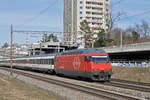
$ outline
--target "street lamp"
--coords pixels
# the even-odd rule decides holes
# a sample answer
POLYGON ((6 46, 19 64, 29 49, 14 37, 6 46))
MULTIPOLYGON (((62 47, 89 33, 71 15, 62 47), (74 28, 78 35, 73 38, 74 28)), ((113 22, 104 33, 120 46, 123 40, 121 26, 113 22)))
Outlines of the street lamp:
POLYGON ((93 39, 92 44, 92 48, 94 48, 94 43, 97 39, 98 35, 97 34, 93 34, 93 39))

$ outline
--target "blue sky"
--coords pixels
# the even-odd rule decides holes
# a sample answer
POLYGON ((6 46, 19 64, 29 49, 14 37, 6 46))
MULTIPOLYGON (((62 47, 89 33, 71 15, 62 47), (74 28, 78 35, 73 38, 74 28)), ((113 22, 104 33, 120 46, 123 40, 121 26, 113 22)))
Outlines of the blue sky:
MULTIPOLYGON (((59 31, 63 31, 63 0, 0 0, 0 45, 5 42, 9 42, 10 38, 10 24, 12 24, 14 25, 14 29, 21 30, 40 30, 59 31)), ((112 11, 114 16, 116 12, 122 11, 126 13, 127 14, 122 17, 125 17, 130 16, 150 10, 150 0, 124 0, 112 0, 112 11), (121 1, 119 4, 118 1, 121 1)), ((130 25, 135 25, 133 24, 138 23, 143 19, 150 23, 150 11, 149 13, 138 16, 133 17, 125 18, 116 23, 117 25, 121 25, 122 27, 126 27, 130 25)), ((14 33, 14 41, 16 42, 20 42, 25 43, 27 36, 20 33, 16 33, 15 35, 14 33)), ((29 40, 37 40, 37 38, 29 38, 29 40)))

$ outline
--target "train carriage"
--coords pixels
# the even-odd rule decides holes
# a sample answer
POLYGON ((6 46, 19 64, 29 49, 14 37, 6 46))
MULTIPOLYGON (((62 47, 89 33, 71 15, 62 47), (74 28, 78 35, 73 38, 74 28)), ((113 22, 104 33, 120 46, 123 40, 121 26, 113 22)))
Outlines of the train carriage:
MULTIPOLYGON (((54 62, 55 54, 49 54, 51 55, 47 55, 33 56, 21 57, 13 58, 13 67, 16 68, 20 69, 35 70, 47 72, 54 73, 54 62)), ((3 66, 10 66, 10 59, 7 59, 0 61, 0 65, 3 66)))

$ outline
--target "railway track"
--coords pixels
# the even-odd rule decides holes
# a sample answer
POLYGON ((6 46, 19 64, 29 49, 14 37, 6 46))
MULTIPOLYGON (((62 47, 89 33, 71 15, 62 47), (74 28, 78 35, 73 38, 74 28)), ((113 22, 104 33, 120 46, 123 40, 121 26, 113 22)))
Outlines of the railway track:
POLYGON ((111 86, 123 88, 128 89, 135 90, 143 92, 147 92, 150 93, 150 83, 146 83, 138 82, 131 81, 116 79, 112 79, 111 82, 107 83, 103 83, 110 86, 111 86))
MULTIPOLYGON (((61 86, 72 89, 82 92, 87 93, 85 94, 93 95, 98 97, 107 99, 108 100, 144 100, 146 99, 142 98, 137 97, 124 94, 115 92, 102 89, 90 86, 89 86, 82 84, 73 83, 60 80, 49 78, 42 76, 33 74, 26 72, 19 71, 17 70, 12 71, 17 74, 32 78, 34 78, 34 79, 49 83, 61 86)), ((8 71, 10 70, 7 68, 0 68, 1 69, 8 71)))
POLYGON ((132 84, 144 86, 149 86, 150 88, 150 83, 139 82, 133 81, 124 80, 118 79, 111 79, 111 81, 119 82, 132 84))

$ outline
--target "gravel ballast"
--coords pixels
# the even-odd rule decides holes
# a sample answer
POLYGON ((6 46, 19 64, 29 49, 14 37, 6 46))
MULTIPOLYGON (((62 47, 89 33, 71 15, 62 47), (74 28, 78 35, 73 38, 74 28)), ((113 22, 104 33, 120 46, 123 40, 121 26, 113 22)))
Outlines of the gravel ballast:
MULTIPOLYGON (((14 76, 18 79, 31 84, 36 85, 36 86, 49 91, 55 93, 57 95, 59 95, 65 98, 65 100, 103 100, 105 99, 101 99, 94 96, 88 95, 84 93, 70 89, 56 85, 47 83, 46 82, 38 81, 35 79, 34 79, 20 75, 18 75, 14 74, 14 76)), ((127 89, 120 88, 109 86, 107 86, 101 83, 97 83, 93 82, 94 83, 88 82, 77 80, 66 78, 58 77, 54 75, 50 75, 38 73, 34 73, 37 75, 39 75, 49 78, 49 77, 52 78, 56 79, 61 80, 67 81, 79 84, 79 83, 81 84, 94 86, 104 89, 114 91, 120 93, 122 93, 130 95, 144 98, 149 97, 150 97, 150 93, 143 92, 127 89)), ((9 75, 9 73, 3 70, 0 70, 0 73, 2 73, 6 75, 9 75)), ((31 72, 30 72, 28 73, 33 73, 31 72)))

